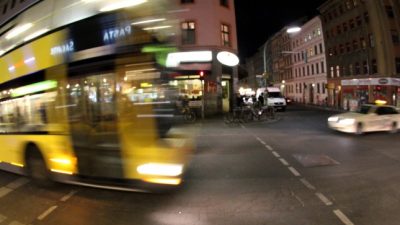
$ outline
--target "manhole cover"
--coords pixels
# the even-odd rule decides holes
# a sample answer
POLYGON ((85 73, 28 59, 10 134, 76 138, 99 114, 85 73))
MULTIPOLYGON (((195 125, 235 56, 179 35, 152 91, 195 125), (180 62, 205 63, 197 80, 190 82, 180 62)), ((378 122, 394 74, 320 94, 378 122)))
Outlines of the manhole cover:
POLYGON ((309 167, 328 166, 332 166, 340 164, 340 163, 326 155, 320 155, 300 154, 294 154, 293 157, 298 161, 305 167, 309 167))

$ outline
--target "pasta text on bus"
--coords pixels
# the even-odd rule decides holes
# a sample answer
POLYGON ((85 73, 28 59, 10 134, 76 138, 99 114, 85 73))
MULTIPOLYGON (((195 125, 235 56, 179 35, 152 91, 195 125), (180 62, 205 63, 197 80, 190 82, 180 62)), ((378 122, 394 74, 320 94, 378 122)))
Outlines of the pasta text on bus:
POLYGON ((71 40, 66 43, 62 45, 56 46, 52 48, 51 49, 51 55, 58 55, 67 53, 75 51, 74 50, 74 42, 71 40))
POLYGON ((131 27, 132 26, 128 25, 123 27, 118 27, 104 30, 103 33, 103 39, 104 43, 111 43, 117 40, 118 39, 124 38, 127 36, 131 35, 132 31, 131 27))

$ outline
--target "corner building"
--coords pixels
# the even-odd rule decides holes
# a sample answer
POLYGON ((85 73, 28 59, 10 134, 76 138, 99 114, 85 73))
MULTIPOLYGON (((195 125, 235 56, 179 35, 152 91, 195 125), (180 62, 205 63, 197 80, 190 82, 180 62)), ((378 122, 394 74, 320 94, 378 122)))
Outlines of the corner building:
POLYGON ((179 51, 184 52, 195 52, 202 51, 211 52, 212 56, 211 60, 206 60, 202 62, 192 62, 189 57, 184 65, 177 68, 180 74, 184 74, 178 80, 178 85, 181 95, 188 96, 190 100, 189 105, 194 108, 199 107, 202 103, 201 99, 204 97, 204 108, 206 116, 229 111, 230 108, 233 103, 233 93, 237 88, 238 79, 237 67, 223 64, 217 59, 220 52, 228 52, 233 54, 232 57, 235 58, 238 51, 234 0, 176 0, 179 8, 173 12, 178 20, 181 34, 178 40, 179 51), (199 73, 204 73, 204 83, 199 78, 199 73))
POLYGON ((329 0, 318 8, 322 15, 324 35, 326 46, 328 89, 328 104, 331 106, 348 110, 353 110, 361 104, 378 100, 383 100, 392 105, 400 106, 400 40, 399 36, 400 28, 400 2, 392 0, 329 0))

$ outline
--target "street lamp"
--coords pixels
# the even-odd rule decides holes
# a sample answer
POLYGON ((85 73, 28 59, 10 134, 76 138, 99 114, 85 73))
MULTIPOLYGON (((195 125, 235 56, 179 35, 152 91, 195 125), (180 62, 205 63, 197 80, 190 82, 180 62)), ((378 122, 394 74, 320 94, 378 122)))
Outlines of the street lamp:
POLYGON ((301 31, 301 27, 293 26, 295 27, 290 27, 285 31, 289 34, 293 34, 297 33, 301 31))

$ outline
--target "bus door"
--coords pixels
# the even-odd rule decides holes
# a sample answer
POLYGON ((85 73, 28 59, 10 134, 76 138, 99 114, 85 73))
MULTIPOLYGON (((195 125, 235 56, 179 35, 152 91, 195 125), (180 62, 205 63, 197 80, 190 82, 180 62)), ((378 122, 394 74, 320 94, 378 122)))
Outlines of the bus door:
POLYGON ((71 133, 74 150, 78 160, 78 170, 80 175, 84 176, 106 178, 123 178, 123 165, 117 131, 116 119, 115 82, 115 77, 113 73, 100 73, 82 77, 70 78, 67 87, 67 100, 71 133))

